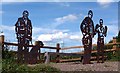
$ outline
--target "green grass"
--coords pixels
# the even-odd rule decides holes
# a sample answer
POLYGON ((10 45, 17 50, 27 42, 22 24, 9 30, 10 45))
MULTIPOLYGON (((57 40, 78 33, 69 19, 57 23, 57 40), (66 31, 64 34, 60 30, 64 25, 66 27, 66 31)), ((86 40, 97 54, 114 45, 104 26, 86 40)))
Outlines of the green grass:
POLYGON ((2 71, 2 60, 0 58, 0 71, 2 71))
POLYGON ((24 64, 20 64, 22 65, 15 63, 15 61, 11 59, 6 59, 2 61, 2 73, 12 73, 10 72, 14 73, 18 72, 17 73, 21 72, 20 73, 26 72, 24 73, 28 72, 33 73, 46 72, 51 72, 60 73, 60 70, 45 64, 39 64, 32 66, 31 64, 31 66, 24 64))

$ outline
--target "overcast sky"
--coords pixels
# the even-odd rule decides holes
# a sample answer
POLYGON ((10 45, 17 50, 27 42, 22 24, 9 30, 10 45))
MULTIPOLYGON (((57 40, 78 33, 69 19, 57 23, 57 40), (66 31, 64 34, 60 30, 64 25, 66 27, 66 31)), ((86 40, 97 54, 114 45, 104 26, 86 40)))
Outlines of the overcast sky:
MULTIPOLYGON (((99 19, 101 19, 101 17, 104 21, 104 25, 108 26, 108 34, 106 38, 105 39, 105 43, 106 43, 118 34, 118 3, 116 2, 104 2, 106 3, 100 2, 23 2, 15 3, 17 2, 12 3, 6 2, 8 3, 4 2, 0 5, 2 5, 2 7, 0 11, 0 15, 3 15, 0 18, 3 21, 0 21, 0 31, 3 31, 5 35, 5 40, 8 41, 13 42, 17 42, 16 35, 15 36, 14 26, 18 18, 22 16, 22 12, 25 10, 28 10, 29 12, 29 18, 32 22, 33 30, 33 42, 36 40, 40 40, 44 42, 45 45, 55 46, 57 42, 58 43, 61 43, 61 47, 76 46, 82 45, 81 38, 82 40, 82 35, 80 29, 80 24, 84 18, 87 14, 90 9, 93 11, 93 18, 94 26, 99 23, 99 19)), ((67 50, 67 52, 78 52, 81 50, 79 49, 76 50, 72 49, 71 50, 67 50)), ((97 34, 93 39, 93 44, 96 44, 97 40, 97 34)), ((10 0, 13 1, 15 0, 10 0)), ((6 1, 8 0, 4 0, 6 1)))

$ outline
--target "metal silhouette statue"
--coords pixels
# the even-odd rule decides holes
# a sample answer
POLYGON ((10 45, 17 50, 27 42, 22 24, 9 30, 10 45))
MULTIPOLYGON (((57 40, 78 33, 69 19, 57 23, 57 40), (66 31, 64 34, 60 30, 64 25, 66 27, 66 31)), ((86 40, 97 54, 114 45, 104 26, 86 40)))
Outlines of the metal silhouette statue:
POLYGON ((30 54, 28 55, 30 55, 29 59, 29 63, 32 64, 36 64, 39 59, 40 61, 40 52, 41 54, 40 47, 39 46, 43 47, 44 45, 42 41, 35 41, 35 46, 30 50, 30 54))
POLYGON ((31 20, 27 17, 29 16, 29 12, 26 10, 24 11, 23 12, 23 17, 18 18, 18 20, 15 25, 15 29, 18 41, 18 55, 17 56, 18 62, 23 62, 24 59, 25 63, 28 63, 28 57, 29 59, 28 55, 29 51, 29 47, 26 45, 29 45, 30 41, 32 44, 32 25, 31 20))
POLYGON ((84 46, 84 53, 83 60, 83 64, 90 64, 91 63, 90 60, 91 56, 92 44, 92 39, 94 36, 94 24, 92 19, 93 15, 93 12, 90 10, 89 10, 87 18, 86 16, 85 18, 82 22, 80 26, 80 28, 82 32, 83 35, 82 42, 84 46))
POLYGON ((107 33, 107 26, 103 27, 103 19, 100 19, 99 21, 100 25, 98 24, 96 25, 95 30, 95 34, 98 33, 97 44, 97 63, 100 63, 100 56, 102 56, 101 60, 102 58, 101 63, 104 63, 104 37, 106 37, 107 33))

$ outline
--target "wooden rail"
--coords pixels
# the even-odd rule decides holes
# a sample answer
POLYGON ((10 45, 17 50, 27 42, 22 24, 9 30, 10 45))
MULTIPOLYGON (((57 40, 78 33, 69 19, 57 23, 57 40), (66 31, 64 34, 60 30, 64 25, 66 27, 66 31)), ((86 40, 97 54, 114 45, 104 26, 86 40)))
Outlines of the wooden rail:
POLYGON ((65 62, 76 61, 81 61, 81 58, 75 58, 73 59, 60 59, 60 62, 65 62))
MULTIPOLYGON (((77 61, 81 61, 82 62, 81 56, 80 58, 67 59, 60 59, 60 62, 66 62, 77 61)), ((95 60, 96 58, 96 56, 92 57, 91 56, 91 60, 95 60)), ((107 58, 107 56, 103 56, 106 58, 107 58)), ((102 56, 99 57, 102 58, 102 56)))
MULTIPOLYGON (((51 55, 55 56, 59 54, 61 56, 81 56, 79 57, 83 56, 84 52, 68 53, 60 53, 59 50, 65 50, 72 49, 81 48, 85 48, 82 46, 73 46, 64 48, 60 48, 59 44, 58 46, 57 44, 56 47, 45 46, 41 47, 43 46, 38 46, 41 48, 56 49, 56 52, 54 53, 48 53, 51 55)), ((120 42, 118 43, 115 42, 117 41, 113 41, 113 43, 104 44, 107 46, 109 45, 113 45, 113 49, 107 49, 103 51, 108 52, 110 52, 115 51, 119 49, 120 49, 120 48, 117 48, 116 45, 120 44, 120 42)), ((55 58, 57 59, 53 61, 61 60, 59 61, 63 62, 61 61, 72 61, 81 60, 81 58, 67 59, 68 60, 64 59, 60 60, 59 57, 57 58, 59 59, 55 58)), ((7 45, 18 46, 18 44, 16 43, 11 43, 2 41, 1 44, 2 42, 4 46, 4 44, 7 45)), ((92 50, 92 53, 97 53, 97 50, 92 50)), ((29 47, 33 47, 36 45, 26 45, 29 47)), ((96 57, 91 57, 91 59, 96 59, 96 57)), ((95 44, 91 45, 94 46, 98 46, 95 44)), ((43 61, 45 60, 41 60, 39 61, 43 61)), ((114 40, 114 39, 113 38, 113 40, 114 40)))
MULTIPOLYGON (((61 50, 65 50, 72 49, 81 48, 85 48, 82 46, 70 46, 72 47, 61 48, 61 50)), ((111 45, 115 45, 120 44, 120 42, 118 43, 111 43, 105 44, 106 46, 111 45)), ((91 45, 94 46, 98 46, 95 44, 91 45)))
MULTIPOLYGON (((108 52, 112 51, 110 52, 115 51, 117 50, 117 49, 107 49, 103 51, 108 52)), ((92 50, 92 53, 97 53, 97 50, 92 50)), ((78 54, 84 54, 84 52, 75 52, 78 54)), ((119 49, 120 49, 119 47, 118 50, 119 49)))
MULTIPOLYGON (((18 45, 19 44, 15 43, 4 42, 5 46, 6 45, 18 46, 18 45)), ((44 46, 43 47, 41 46, 38 47, 42 48, 46 48, 53 49, 57 49, 57 47, 44 46)), ((29 47, 34 47, 36 45, 26 45, 29 47)), ((59 47, 59 49, 60 49, 60 48, 59 47)))

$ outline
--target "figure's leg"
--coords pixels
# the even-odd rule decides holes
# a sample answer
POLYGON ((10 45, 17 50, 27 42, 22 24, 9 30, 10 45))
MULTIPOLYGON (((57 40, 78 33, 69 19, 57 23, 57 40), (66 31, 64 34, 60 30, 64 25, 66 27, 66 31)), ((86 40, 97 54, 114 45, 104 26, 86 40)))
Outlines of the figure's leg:
POLYGON ((97 46, 97 63, 99 63, 100 51, 100 43, 98 39, 97 46))
POLYGON ((104 39, 102 39, 102 49, 101 47, 102 51, 101 50, 102 53, 102 63, 104 63, 104 39))
POLYGON ((20 37, 18 40, 18 63, 22 63, 22 58, 23 60, 22 55, 22 44, 21 46, 22 41, 20 37))
POLYGON ((89 64, 90 62, 90 52, 89 47, 90 49, 89 44, 89 39, 87 38, 85 38, 85 42, 84 51, 83 64, 89 64))
POLYGON ((29 47, 26 45, 29 45, 29 41, 28 40, 24 41, 28 43, 25 43, 25 47, 24 45, 25 49, 24 50, 25 54, 24 52, 24 57, 25 63, 28 63, 29 55, 28 56, 29 52, 29 47))
POLYGON ((40 61, 40 58, 41 48, 39 48, 39 50, 38 55, 40 61))
POLYGON ((91 61, 91 57, 92 45, 92 38, 89 38, 89 48, 88 49, 89 53, 88 51, 89 57, 89 62, 91 65, 90 59, 91 61))
POLYGON ((84 47, 84 53, 83 60, 83 64, 86 64, 87 62, 86 63, 87 59, 87 43, 86 45, 87 41, 86 38, 83 38, 82 40, 84 47))
POLYGON ((88 57, 87 50, 87 45, 85 45, 84 48, 84 53, 83 60, 83 64, 87 64, 88 57))
POLYGON ((22 48, 19 44, 18 47, 18 63, 21 63, 22 61, 22 53, 21 55, 22 51, 22 48))

